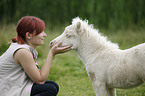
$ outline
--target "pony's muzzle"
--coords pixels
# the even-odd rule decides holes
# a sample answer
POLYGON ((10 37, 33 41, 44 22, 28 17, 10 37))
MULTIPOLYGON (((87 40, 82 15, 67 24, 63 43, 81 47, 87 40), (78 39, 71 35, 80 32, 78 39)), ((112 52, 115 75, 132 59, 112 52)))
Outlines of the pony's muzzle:
POLYGON ((52 48, 53 44, 54 44, 52 40, 49 44, 49 47, 52 48))

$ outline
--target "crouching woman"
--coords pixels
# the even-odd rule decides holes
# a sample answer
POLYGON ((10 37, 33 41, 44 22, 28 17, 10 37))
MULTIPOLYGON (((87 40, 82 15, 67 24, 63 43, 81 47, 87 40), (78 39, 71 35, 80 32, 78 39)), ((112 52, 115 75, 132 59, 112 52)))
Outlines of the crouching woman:
POLYGON ((46 81, 49 74, 51 65, 53 58, 56 54, 63 53, 69 51, 71 46, 63 47, 58 47, 61 43, 61 42, 53 46, 52 47, 49 52, 45 62, 40 70, 38 66, 36 59, 38 54, 36 50, 36 47, 42 45, 44 42, 44 38, 48 35, 44 32, 45 26, 45 22, 40 19, 36 17, 32 16, 25 16, 18 22, 16 30, 17 30, 17 37, 12 39, 13 43, 12 42, 10 46, 5 53, 0 56, 0 96, 56 96, 59 90, 59 86, 55 82, 51 81, 46 81))

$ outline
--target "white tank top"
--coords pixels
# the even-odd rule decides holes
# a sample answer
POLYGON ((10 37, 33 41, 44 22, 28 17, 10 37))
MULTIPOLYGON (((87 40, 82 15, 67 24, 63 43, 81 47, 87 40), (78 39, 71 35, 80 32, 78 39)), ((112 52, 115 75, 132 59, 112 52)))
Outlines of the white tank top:
POLYGON ((22 48, 24 48, 30 51, 31 51, 32 54, 36 64, 37 66, 36 58, 37 60, 37 55, 38 55, 37 51, 32 49, 29 45, 25 44, 12 43, 5 53, 1 56, 0 57, 0 96, 30 96, 31 90, 33 83, 27 75, 20 64, 16 64, 13 57, 14 53, 18 50, 22 48))

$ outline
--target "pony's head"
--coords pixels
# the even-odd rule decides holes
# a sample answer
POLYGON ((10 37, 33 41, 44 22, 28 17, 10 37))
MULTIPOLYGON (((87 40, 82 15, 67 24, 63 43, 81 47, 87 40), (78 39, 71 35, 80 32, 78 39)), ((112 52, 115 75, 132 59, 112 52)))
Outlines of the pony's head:
POLYGON ((85 25, 84 27, 85 23, 87 26, 87 21, 83 21, 78 17, 77 17, 73 19, 72 24, 72 25, 66 27, 63 33, 59 36, 50 42, 51 47, 53 45, 54 45, 59 42, 62 41, 61 47, 62 46, 72 45, 72 49, 77 49, 80 43, 80 34, 84 32, 82 31, 85 31, 85 25))

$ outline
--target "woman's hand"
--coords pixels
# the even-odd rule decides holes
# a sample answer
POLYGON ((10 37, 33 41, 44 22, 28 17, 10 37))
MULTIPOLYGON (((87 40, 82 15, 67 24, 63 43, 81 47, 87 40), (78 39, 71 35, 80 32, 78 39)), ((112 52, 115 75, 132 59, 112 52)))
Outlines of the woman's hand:
POLYGON ((62 44, 62 42, 60 42, 51 47, 50 51, 53 55, 54 56, 57 54, 63 53, 68 51, 71 50, 71 46, 73 45, 71 45, 64 47, 60 47, 58 46, 62 44))

